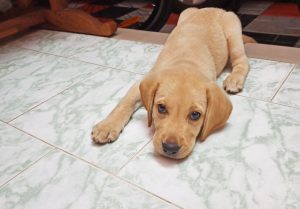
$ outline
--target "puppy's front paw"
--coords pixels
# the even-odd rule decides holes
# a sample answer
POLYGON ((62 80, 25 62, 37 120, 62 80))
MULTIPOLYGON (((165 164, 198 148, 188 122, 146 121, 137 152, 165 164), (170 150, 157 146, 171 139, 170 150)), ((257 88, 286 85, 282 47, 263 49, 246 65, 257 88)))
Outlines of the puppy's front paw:
POLYGON ((243 76, 236 74, 229 74, 225 80, 224 80, 223 84, 224 88, 227 92, 231 94, 235 94, 241 91, 243 87, 244 83, 244 76, 243 76))
POLYGON ((109 143, 115 141, 118 137, 122 130, 122 128, 118 128, 115 123, 105 120, 104 120, 100 122, 93 127, 91 135, 92 135, 92 140, 96 143, 104 144, 105 143, 109 143))

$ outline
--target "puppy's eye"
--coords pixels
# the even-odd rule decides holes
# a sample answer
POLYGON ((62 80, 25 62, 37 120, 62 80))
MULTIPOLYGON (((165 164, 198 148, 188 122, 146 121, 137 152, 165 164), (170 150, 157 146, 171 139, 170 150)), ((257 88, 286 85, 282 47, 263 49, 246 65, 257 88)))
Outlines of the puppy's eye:
POLYGON ((162 114, 166 113, 167 111, 166 106, 162 104, 158 104, 158 112, 162 114))
POLYGON ((190 118, 191 120, 195 121, 199 119, 201 115, 199 112, 194 111, 194 112, 191 113, 190 118))

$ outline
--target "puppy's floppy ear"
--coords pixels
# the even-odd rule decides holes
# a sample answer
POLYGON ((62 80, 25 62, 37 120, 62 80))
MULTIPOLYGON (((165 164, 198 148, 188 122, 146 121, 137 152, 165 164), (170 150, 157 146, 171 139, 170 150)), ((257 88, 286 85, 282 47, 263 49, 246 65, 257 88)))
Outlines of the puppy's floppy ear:
POLYGON ((150 127, 152 123, 152 114, 153 104, 156 92, 159 86, 158 77, 156 73, 148 73, 141 82, 139 87, 140 91, 141 98, 142 102, 145 107, 147 111, 148 122, 148 126, 150 127))
POLYGON ((207 102, 207 107, 205 116, 201 132, 200 133, 200 138, 199 136, 200 141, 204 141, 208 135, 219 128, 221 128, 225 124, 231 113, 232 109, 232 104, 224 90, 222 89, 214 83, 209 83, 207 89, 206 88, 207 102))

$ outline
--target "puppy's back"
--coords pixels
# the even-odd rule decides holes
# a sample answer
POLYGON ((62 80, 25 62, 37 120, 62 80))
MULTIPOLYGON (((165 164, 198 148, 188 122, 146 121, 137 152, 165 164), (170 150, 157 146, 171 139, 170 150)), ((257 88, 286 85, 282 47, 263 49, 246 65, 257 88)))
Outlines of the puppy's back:
POLYGON ((199 44, 203 46, 206 45, 209 50, 214 62, 216 69, 218 75, 221 72, 227 62, 228 56, 228 49, 226 37, 223 30, 222 21, 222 16, 227 12, 222 9, 214 8, 206 8, 202 9, 190 8, 181 13, 178 23, 177 28, 177 35, 185 37, 188 39, 186 41, 192 40, 194 47, 199 44), (191 37, 197 37, 197 41, 194 39, 191 37))

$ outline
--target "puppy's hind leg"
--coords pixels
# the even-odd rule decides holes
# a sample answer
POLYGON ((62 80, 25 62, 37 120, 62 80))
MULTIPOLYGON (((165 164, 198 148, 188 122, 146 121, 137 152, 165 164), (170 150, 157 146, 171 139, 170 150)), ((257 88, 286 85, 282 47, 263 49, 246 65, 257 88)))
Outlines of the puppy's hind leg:
POLYGON ((121 101, 114 109, 105 119, 94 126, 91 134, 92 136, 92 140, 96 143, 101 143, 101 144, 115 141, 118 137, 136 109, 141 105, 140 101, 139 82, 132 86, 125 96, 121 101))
POLYGON ((244 83, 246 77, 249 69, 248 61, 246 56, 243 42, 241 24, 239 19, 234 13, 230 12, 225 12, 222 19, 222 24, 223 28, 227 41, 230 59, 232 66, 232 73, 225 79, 223 84, 225 90, 229 93, 237 93, 242 90, 244 83))

